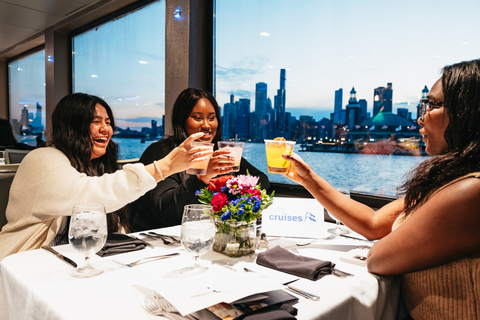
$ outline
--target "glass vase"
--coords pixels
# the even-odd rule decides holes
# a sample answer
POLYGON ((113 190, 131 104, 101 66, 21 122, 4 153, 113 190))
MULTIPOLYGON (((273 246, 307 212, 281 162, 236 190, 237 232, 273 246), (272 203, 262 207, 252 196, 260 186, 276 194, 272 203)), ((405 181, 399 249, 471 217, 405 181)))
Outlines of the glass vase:
POLYGON ((245 255, 250 254, 255 252, 257 240, 256 223, 256 219, 247 223, 243 221, 223 221, 220 219, 215 219, 215 224, 216 230, 215 239, 213 247, 213 250, 231 257, 239 257, 245 255))

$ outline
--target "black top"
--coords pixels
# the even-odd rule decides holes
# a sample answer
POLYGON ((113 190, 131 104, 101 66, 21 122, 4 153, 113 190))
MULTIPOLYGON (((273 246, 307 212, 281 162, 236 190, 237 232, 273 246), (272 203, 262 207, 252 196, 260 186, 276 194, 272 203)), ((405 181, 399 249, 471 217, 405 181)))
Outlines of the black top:
MULTIPOLYGON (((156 187, 134 202, 129 205, 129 209, 133 232, 140 231, 156 228, 166 227, 181 224, 184 206, 188 204, 194 204, 199 203, 198 198, 194 193, 207 186, 194 175, 189 175, 185 171, 168 176, 164 181, 159 182, 156 187)), ((140 158, 140 162, 146 165, 163 158, 167 155, 175 148, 175 144, 171 138, 167 138, 152 144, 148 147, 140 158)), ((270 190, 270 184, 268 178, 265 174, 253 166, 246 160, 242 158, 239 172, 229 174, 235 175, 246 174, 247 169, 252 176, 258 176, 262 189, 270 190)))

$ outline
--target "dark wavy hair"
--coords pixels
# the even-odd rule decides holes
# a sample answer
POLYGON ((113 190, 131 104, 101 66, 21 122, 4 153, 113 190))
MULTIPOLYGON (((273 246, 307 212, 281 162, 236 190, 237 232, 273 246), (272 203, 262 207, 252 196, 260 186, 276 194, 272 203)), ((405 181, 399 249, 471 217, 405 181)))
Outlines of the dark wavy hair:
POLYGON ((441 81, 443 90, 445 111, 449 119, 449 123, 445 131, 444 136, 448 145, 447 150, 442 154, 426 160, 410 173, 406 181, 399 189, 405 193, 405 213, 409 214, 420 205, 436 190, 455 179, 470 173, 480 171, 480 59, 449 65, 443 69, 441 81))
POLYGON ((214 96, 209 92, 205 90, 197 88, 187 88, 181 92, 174 103, 172 117, 172 124, 174 133, 172 137, 176 145, 178 145, 184 141, 188 136, 185 126, 187 120, 198 101, 203 98, 208 99, 212 104, 215 111, 218 124, 216 134, 212 142, 216 145, 216 142, 222 140, 222 130, 219 106, 214 96))
POLYGON ((17 141, 13 133, 13 130, 11 125, 9 121, 5 119, 1 118, 0 119, 0 146, 10 146, 14 145, 18 142, 17 141))
MULTIPOLYGON (((90 130, 90 126, 96 114, 95 108, 97 104, 103 105, 110 119, 110 123, 113 130, 115 129, 115 124, 113 114, 109 105, 101 98, 83 93, 75 93, 66 96, 60 100, 52 114, 52 144, 66 155, 73 167, 78 171, 86 174, 89 176, 100 176, 106 173, 112 173, 118 170, 117 160, 118 158, 118 145, 110 140, 104 155, 95 159, 91 159, 93 147, 93 142, 90 130)), ((122 226, 127 232, 129 230, 127 220, 127 210, 123 208, 115 212, 107 215, 108 226, 109 232, 115 232, 121 230, 122 226)))

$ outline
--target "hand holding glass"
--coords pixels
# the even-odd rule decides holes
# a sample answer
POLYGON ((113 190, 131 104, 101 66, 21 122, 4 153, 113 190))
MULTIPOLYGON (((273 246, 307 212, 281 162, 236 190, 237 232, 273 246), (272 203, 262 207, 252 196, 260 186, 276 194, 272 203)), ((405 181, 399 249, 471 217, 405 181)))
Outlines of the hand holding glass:
MULTIPOLYGON (((343 228, 341 228, 340 223, 340 221, 333 215, 328 211, 327 211, 330 217, 336 221, 336 226, 337 227, 326 230, 330 233, 338 235, 343 234, 347 234, 350 232, 349 231, 343 228)), ((336 190, 348 197, 350 197, 350 192, 348 189, 344 188, 339 188, 336 190)))
POLYGON ((234 165, 231 172, 239 172, 242 155, 244 146, 244 142, 226 141, 218 141, 217 144, 218 144, 219 150, 227 150, 231 153, 227 155, 234 158, 234 165))
MULTIPOLYGON (((208 165, 210 158, 208 157, 203 161, 199 162, 195 162, 192 167, 186 170, 187 175, 188 174, 197 175, 205 175, 207 171, 208 165)), ((206 147, 210 147, 212 151, 213 149, 214 144, 212 143, 198 142, 196 141, 191 143, 192 147, 199 146, 206 147)))
POLYGON ((290 161, 283 159, 282 154, 292 154, 296 141, 274 140, 264 140, 265 142, 268 171, 270 173, 274 173, 285 174, 288 172, 290 161))
POLYGON ((195 261, 193 266, 182 269, 182 272, 198 269, 207 269, 201 267, 198 263, 198 258, 210 250, 213 246, 215 235, 215 228, 213 216, 213 210, 210 205, 196 204, 186 205, 184 209, 181 228, 181 241, 186 250, 194 255, 195 261))
POLYGON ((107 236, 107 223, 104 205, 96 203, 87 203, 74 206, 70 222, 68 237, 70 243, 73 248, 83 254, 85 258, 85 263, 83 267, 78 267, 71 272, 71 276, 82 278, 92 277, 100 274, 104 271, 91 266, 89 261, 90 257, 101 249, 106 242, 107 236))

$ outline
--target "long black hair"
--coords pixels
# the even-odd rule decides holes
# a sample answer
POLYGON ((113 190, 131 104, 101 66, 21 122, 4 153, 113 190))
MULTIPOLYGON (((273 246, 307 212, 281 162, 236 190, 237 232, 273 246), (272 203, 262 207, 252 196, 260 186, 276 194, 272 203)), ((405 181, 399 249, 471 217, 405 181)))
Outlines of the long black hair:
POLYGON ((220 112, 218 104, 214 96, 209 92, 205 90, 197 88, 187 88, 181 92, 174 103, 172 117, 172 124, 174 133, 172 138, 177 146, 184 141, 188 136, 185 126, 186 126, 186 122, 196 104, 200 99, 205 98, 211 102, 214 108, 218 124, 216 134, 212 142, 216 145, 216 142, 222 140, 222 130, 220 112))
POLYGON ((445 184, 469 173, 480 171, 480 59, 458 63, 444 68, 442 74, 442 85, 444 97, 444 109, 449 119, 449 123, 444 134, 448 147, 444 153, 426 160, 410 173, 407 181, 399 188, 405 192, 405 213, 409 214, 426 200, 428 196, 445 184))
MULTIPOLYGON (((118 158, 118 145, 112 141, 109 141, 105 154, 100 157, 95 159, 91 159, 93 147, 93 142, 90 130, 90 125, 94 119, 96 114, 95 108, 98 103, 104 107, 110 119, 110 124, 113 130, 115 130, 115 124, 113 114, 109 105, 101 98, 83 93, 75 93, 66 96, 60 100, 52 114, 52 142, 54 146, 65 154, 74 168, 78 171, 86 174, 89 176, 100 176, 106 173, 112 173, 118 170, 117 160, 118 158)), ((120 231, 122 227, 128 232, 127 213, 126 209, 121 209, 113 213, 107 214, 108 227, 110 232, 120 231)))

